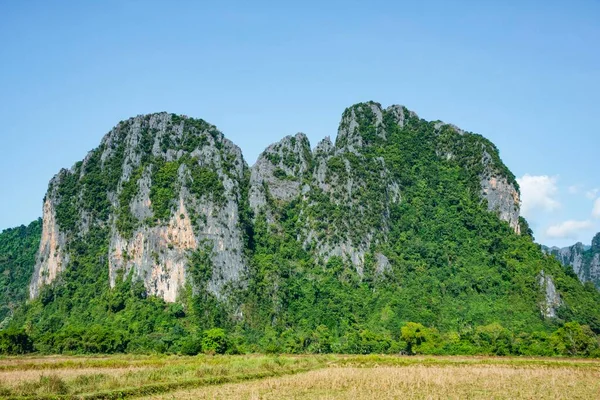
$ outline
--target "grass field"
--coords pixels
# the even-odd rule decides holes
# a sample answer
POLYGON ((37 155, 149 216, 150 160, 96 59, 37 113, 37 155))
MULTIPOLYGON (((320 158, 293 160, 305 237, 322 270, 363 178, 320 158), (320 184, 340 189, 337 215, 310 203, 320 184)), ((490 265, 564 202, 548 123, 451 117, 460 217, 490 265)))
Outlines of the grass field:
POLYGON ((41 399, 70 398, 104 399, 133 398, 162 399, 373 399, 561 399, 600 399, 600 360, 467 357, 406 357, 384 356, 264 356, 260 355, 179 357, 175 356, 121 356, 88 357, 30 357, 0 358, 0 397, 41 399))

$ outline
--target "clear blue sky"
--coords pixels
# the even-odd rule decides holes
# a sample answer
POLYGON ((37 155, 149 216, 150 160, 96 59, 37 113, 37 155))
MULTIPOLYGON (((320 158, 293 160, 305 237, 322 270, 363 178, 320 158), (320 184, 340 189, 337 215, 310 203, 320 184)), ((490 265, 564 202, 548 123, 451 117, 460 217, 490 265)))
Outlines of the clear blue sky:
POLYGON ((292 6, 274 2, 130 1, 1 1, 0 6, 0 186, 0 229, 26 223, 41 215, 42 201, 49 180, 57 171, 83 158, 118 121, 142 113, 168 111, 202 118, 214 124, 242 148, 250 165, 265 146, 285 135, 304 131, 314 144, 325 135, 335 136, 343 108, 357 102, 373 100, 385 105, 403 104, 424 118, 443 120, 486 136, 499 146, 504 161, 523 181, 529 194, 524 201, 538 240, 550 244, 565 245, 579 240, 589 242, 593 233, 600 230, 600 219, 591 214, 597 195, 592 190, 599 187, 600 117, 600 3, 596 1, 499 1, 495 2, 469 1, 301 1, 292 6))

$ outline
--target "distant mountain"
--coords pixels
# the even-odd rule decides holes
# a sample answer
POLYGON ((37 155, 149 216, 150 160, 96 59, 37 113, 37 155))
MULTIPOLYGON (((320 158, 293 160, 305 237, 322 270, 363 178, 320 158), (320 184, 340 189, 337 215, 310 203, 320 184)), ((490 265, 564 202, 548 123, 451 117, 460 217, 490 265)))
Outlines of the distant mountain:
POLYGON ((600 292, 588 290, 554 258, 546 256, 534 242, 526 221, 519 216, 519 188, 514 176, 501 160, 496 146, 485 138, 439 121, 425 121, 404 107, 365 102, 344 110, 335 142, 326 137, 313 150, 305 134, 289 135, 266 149, 251 168, 246 163, 240 149, 206 121, 165 113, 143 115, 118 123, 82 161, 58 173, 51 181, 44 200, 42 230, 29 286, 30 301, 15 311, 9 326, 27 331, 41 351, 60 352, 163 351, 197 353, 200 332, 216 328, 226 329, 229 344, 239 350, 301 352, 374 352, 422 351, 451 353, 490 352, 497 354, 562 354, 566 351, 548 336, 568 322, 590 326, 586 332, 600 332, 600 292), (414 344, 405 332, 420 336, 414 344))
POLYGON ((585 245, 579 242, 572 246, 562 248, 554 247, 550 248, 543 246, 545 252, 554 256, 564 265, 572 268, 574 272, 582 282, 590 282, 600 289, 600 232, 593 238, 591 246, 585 245))

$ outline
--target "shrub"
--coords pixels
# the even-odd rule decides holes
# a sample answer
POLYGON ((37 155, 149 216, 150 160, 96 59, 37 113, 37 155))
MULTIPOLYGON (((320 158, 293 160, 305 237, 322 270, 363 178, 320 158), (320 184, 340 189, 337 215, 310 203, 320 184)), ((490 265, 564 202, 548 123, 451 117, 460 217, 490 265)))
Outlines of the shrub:
POLYGON ((201 352, 202 348, 202 341, 195 337, 186 337, 181 341, 180 348, 180 354, 187 355, 191 356, 196 355, 201 352))
POLYGON ((0 332, 0 354, 24 354, 29 353, 34 351, 33 343, 30 337, 22 330, 11 329, 0 332))
POLYGON ((572 356, 589 356, 596 353, 599 347, 598 339, 596 336, 587 325, 583 325, 583 326, 576 322, 569 322, 552 334, 551 340, 560 354, 572 356))
POLYGON ((424 354, 433 352, 437 342, 437 331, 433 328, 428 328, 419 323, 409 322, 401 328, 401 338, 407 345, 406 350, 408 354, 424 354))
POLYGON ((213 328, 203 332, 202 341, 202 349, 204 353, 211 354, 224 354, 227 350, 227 339, 226 334, 224 330, 220 328, 213 328))

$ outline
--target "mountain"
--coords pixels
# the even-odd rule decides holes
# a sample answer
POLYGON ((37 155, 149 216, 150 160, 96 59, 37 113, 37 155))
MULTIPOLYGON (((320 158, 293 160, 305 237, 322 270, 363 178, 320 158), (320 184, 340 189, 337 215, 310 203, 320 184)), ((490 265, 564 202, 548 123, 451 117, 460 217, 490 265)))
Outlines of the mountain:
POLYGON ((548 254, 550 254, 557 258, 563 265, 571 267, 582 283, 591 282, 595 287, 600 289, 600 232, 592 240, 592 246, 587 246, 581 243, 577 243, 573 246, 562 248, 555 247, 549 248, 543 245, 543 250, 548 254))
POLYGON ((213 273, 208 286, 215 293, 219 293, 225 284, 238 282, 246 267, 243 257, 244 246, 240 215, 244 175, 248 170, 239 148, 228 140, 213 126, 201 121, 163 113, 137 117, 121 123, 102 139, 101 145, 70 170, 62 170, 51 181, 44 202, 42 237, 30 289, 31 298, 37 297, 42 287, 55 281, 71 264, 76 263, 70 250, 82 237, 102 235, 108 249, 104 256, 108 264, 107 271, 111 288, 115 286, 119 274, 143 281, 149 295, 156 295, 170 302, 175 301, 185 282, 188 251, 203 251, 206 242, 216 251, 211 258, 213 273))
MULTIPOLYGON (((488 139, 439 121, 425 121, 404 107, 367 102, 354 105, 344 111, 335 141, 325 138, 313 150, 305 134, 289 135, 266 149, 251 168, 245 162, 241 150, 212 125, 202 120, 161 112, 120 121, 84 159, 53 177, 44 200, 41 236, 29 286, 30 300, 14 312, 9 327, 24 330, 39 350, 49 352, 79 352, 148 351, 194 353, 199 351, 203 333, 223 328, 231 351, 306 352, 408 352, 524 354, 568 354, 565 330, 581 332, 591 339, 600 329, 600 293, 581 285, 573 274, 535 244, 526 221, 519 216, 519 188, 514 176, 501 160, 498 149, 488 139)), ((595 347, 591 346, 572 354, 588 355, 595 347)))

